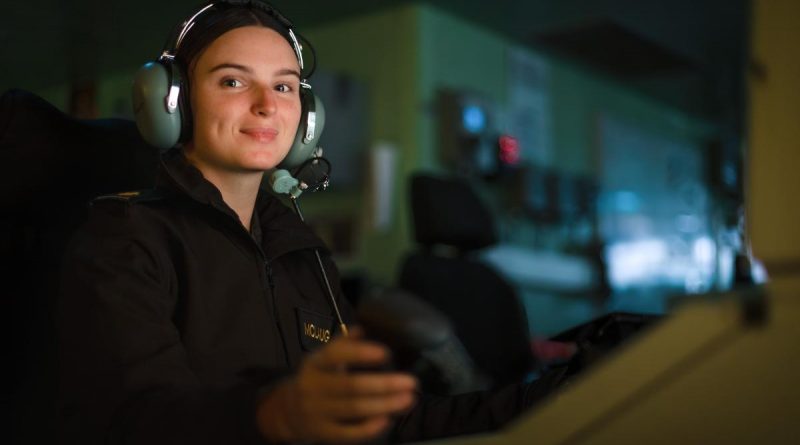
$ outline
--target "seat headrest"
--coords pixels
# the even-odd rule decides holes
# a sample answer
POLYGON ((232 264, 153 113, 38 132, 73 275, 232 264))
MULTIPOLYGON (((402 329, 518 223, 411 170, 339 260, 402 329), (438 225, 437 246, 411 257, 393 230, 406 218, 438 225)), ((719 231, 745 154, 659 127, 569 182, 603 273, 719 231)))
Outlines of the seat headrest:
POLYGON ((0 173, 4 179, 0 192, 0 204, 4 208, 38 200, 64 196, 90 196, 153 186, 159 151, 145 143, 138 133, 133 121, 122 119, 77 120, 68 116, 39 96, 23 90, 11 89, 0 96, 0 173))
POLYGON ((411 204, 413 217, 415 238, 418 243, 428 247, 438 244, 454 247, 462 251, 475 250, 495 244, 497 240, 493 219, 488 209, 481 201, 469 183, 465 180, 458 178, 446 178, 423 174, 414 174, 411 179, 411 204))

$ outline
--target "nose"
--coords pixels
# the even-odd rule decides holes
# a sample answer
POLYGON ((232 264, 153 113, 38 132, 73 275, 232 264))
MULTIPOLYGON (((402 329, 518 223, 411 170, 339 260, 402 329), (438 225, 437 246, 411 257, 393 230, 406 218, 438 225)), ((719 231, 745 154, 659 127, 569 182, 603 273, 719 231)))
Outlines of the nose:
POLYGON ((253 113, 260 116, 268 116, 274 114, 276 110, 277 102, 275 96, 275 92, 269 88, 260 88, 255 91, 254 95, 255 95, 252 106, 253 113))

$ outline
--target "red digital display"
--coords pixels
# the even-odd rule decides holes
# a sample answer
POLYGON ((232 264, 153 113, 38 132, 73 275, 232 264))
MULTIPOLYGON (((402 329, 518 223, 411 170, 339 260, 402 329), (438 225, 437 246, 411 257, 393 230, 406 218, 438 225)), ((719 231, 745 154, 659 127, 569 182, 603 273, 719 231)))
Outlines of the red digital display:
POLYGON ((516 165, 520 160, 520 149, 518 140, 512 136, 508 135, 501 135, 498 140, 499 151, 498 155, 501 162, 507 165, 516 165))

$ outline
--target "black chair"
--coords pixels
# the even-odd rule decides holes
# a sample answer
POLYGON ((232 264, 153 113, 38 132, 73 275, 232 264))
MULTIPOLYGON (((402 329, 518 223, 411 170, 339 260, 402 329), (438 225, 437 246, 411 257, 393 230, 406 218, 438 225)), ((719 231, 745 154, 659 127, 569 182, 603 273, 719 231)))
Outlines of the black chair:
POLYGON ((491 214, 465 180, 418 174, 411 177, 411 199, 414 233, 419 249, 406 258, 401 269, 398 286, 429 302, 449 317, 459 338, 479 368, 491 378, 495 386, 520 381, 533 370, 535 362, 532 351, 526 314, 514 288, 492 268, 476 259, 474 253, 498 242, 491 214))
POLYGON ((77 120, 69 117, 38 96, 22 90, 8 90, 0 98, 0 247, 4 266, 1 273, 4 352, 8 355, 2 372, 7 394, 3 399, 10 425, 4 437, 12 437, 12 443, 50 443, 54 442, 55 395, 57 391, 54 330, 52 315, 62 253, 71 233, 83 219, 89 201, 97 195, 152 187, 158 158, 158 150, 146 144, 139 135, 133 122, 119 119, 77 120))

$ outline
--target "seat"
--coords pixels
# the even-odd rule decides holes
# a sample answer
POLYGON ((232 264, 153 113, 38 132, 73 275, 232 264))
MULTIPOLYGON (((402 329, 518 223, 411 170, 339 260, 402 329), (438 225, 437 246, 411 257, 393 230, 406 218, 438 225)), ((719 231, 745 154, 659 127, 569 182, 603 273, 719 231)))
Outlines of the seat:
POLYGON ((515 290, 501 275, 476 257, 479 251, 496 243, 497 238, 492 216, 487 208, 480 200, 468 182, 462 179, 442 177, 420 173, 411 176, 410 189, 414 236, 419 248, 405 259, 398 278, 398 287, 414 294, 427 301, 448 316, 457 335, 476 364, 492 381, 495 387, 521 380, 533 370, 535 362, 532 351, 526 314, 515 290))
POLYGON ((57 391, 54 331, 52 316, 61 256, 70 234, 82 222, 89 199, 98 195, 153 186, 159 151, 143 142, 132 120, 117 119, 79 120, 69 117, 40 97, 22 90, 8 90, 0 96, 0 205, 0 250, 5 266, 0 274, 3 291, 2 306, 5 348, 9 358, 2 370, 8 394, 3 399, 10 417, 12 443, 53 443, 54 437, 55 395, 57 391))

